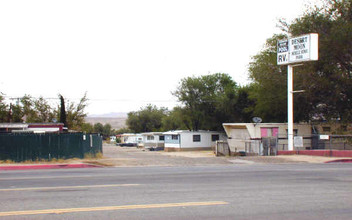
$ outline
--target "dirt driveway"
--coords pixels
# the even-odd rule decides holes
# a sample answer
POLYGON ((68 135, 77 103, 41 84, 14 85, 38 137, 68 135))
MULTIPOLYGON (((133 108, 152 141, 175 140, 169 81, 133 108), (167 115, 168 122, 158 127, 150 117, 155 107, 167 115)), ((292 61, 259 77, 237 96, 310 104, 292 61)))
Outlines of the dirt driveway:
POLYGON ((196 165, 219 164, 232 164, 224 157, 215 157, 210 151, 202 152, 190 152, 186 155, 184 152, 174 153, 170 153, 162 151, 150 151, 142 149, 138 149, 135 147, 120 147, 107 144, 103 144, 103 153, 104 157, 102 159, 98 159, 97 162, 105 165, 112 166, 191 166, 196 165))
POLYGON ((295 163, 322 163, 340 158, 303 156, 299 155, 285 156, 276 156, 266 157, 262 156, 244 157, 216 157, 213 152, 209 151, 181 152, 150 151, 133 147, 120 147, 108 144, 103 144, 103 153, 104 157, 101 159, 96 159, 93 163, 109 166, 196 166, 213 165, 236 164, 252 164, 295 163))

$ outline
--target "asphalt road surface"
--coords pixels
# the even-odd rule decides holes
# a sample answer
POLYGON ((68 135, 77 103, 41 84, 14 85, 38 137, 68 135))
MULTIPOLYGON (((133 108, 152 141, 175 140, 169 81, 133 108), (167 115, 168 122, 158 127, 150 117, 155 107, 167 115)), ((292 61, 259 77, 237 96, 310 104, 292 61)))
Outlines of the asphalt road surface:
POLYGON ((48 170, 13 171, 1 171, 0 176, 0 219, 152 219, 301 219, 352 219, 352 164, 257 164, 253 165, 230 165, 179 167, 145 167, 99 168, 48 170))

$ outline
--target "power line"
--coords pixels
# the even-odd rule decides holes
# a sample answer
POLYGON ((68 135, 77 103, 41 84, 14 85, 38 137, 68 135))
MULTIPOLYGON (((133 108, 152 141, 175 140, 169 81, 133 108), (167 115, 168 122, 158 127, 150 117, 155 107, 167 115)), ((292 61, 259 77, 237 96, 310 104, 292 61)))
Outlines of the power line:
MULTIPOLYGON (((91 98, 93 99, 87 98, 88 101, 100 101, 105 102, 103 101, 121 102, 178 102, 175 100, 169 99, 151 100, 130 99, 118 99, 100 98, 91 98)), ((37 99, 42 98, 46 100, 60 100, 60 98, 48 97, 41 97, 43 96, 38 97, 34 97, 30 96, 30 98, 32 98, 37 99)), ((4 95, 3 97, 10 100, 19 100, 26 96, 19 97, 4 95)), ((81 100, 81 98, 65 98, 65 100, 81 100)))

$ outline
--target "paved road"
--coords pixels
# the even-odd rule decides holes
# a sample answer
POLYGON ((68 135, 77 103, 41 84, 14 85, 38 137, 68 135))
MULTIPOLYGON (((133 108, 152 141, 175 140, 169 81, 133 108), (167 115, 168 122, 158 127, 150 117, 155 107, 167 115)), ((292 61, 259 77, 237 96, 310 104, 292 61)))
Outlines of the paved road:
POLYGON ((278 165, 229 165, 182 167, 151 167, 97 168, 58 170, 4 171, 0 173, 0 219, 156 219, 330 219, 352 219, 352 164, 280 164, 278 165))

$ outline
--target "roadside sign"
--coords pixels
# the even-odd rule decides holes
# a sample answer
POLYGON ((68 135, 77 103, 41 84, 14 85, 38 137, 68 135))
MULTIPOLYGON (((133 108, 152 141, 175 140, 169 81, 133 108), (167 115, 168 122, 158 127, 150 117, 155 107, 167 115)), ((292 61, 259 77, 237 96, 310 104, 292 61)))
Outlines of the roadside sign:
POLYGON ((282 40, 284 41, 279 41, 277 45, 277 64, 280 65, 288 64, 289 50, 288 44, 288 40, 282 40))
POLYGON ((314 33, 312 34, 308 34, 286 40, 278 41, 277 46, 277 65, 284 65, 288 64, 299 63, 309 61, 314 61, 318 60, 318 34, 314 33))
MULTIPOLYGON (((293 120, 293 70, 294 64, 309 61, 314 61, 318 60, 318 33, 312 33, 285 40, 278 41, 277 46, 277 65, 287 65, 287 103, 288 133, 288 150, 293 150, 294 148, 293 120)), ((297 137, 296 141, 297 141, 296 145, 301 143, 301 139, 297 137)))
POLYGON ((294 136, 294 147, 304 147, 303 142, 303 137, 301 136, 294 136))
POLYGON ((330 136, 328 135, 319 135, 319 139, 322 140, 329 140, 330 138, 330 136))

